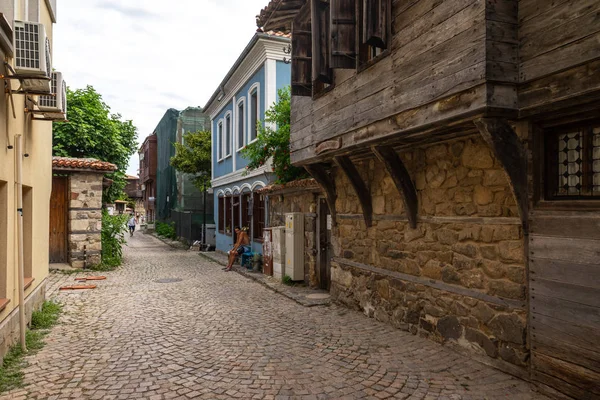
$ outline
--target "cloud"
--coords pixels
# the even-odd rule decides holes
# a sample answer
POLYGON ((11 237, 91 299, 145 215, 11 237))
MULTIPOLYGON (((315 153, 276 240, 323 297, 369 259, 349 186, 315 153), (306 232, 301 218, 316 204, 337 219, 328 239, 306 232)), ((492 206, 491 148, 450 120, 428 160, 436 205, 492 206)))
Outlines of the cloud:
MULTIPOLYGON (((127 120, 131 120, 138 128, 140 144, 152 132, 169 107, 182 110, 190 106, 201 106, 205 104, 256 31, 255 16, 269 0, 178 0, 167 2, 160 0, 129 0, 118 3, 114 0, 100 0, 93 2, 78 0, 59 0, 59 20, 54 27, 53 44, 53 66, 64 74, 66 80, 71 88, 81 88, 91 84, 101 94, 113 113, 119 113, 127 120)), ((136 174, 139 161, 134 156, 127 172, 136 174)))
POLYGON ((141 19, 146 19, 159 18, 159 15, 152 12, 144 8, 132 7, 125 6, 117 3, 103 0, 97 3, 97 7, 100 9, 112 10, 130 18, 141 19))

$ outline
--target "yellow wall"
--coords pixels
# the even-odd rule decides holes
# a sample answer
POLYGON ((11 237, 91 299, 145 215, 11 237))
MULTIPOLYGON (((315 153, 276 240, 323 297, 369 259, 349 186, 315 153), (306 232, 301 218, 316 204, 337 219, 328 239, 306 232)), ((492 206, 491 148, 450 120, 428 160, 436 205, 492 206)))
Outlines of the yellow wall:
MULTIPOLYGON (((51 150, 52 146, 52 123, 48 121, 31 121, 27 132, 23 137, 24 151, 30 157, 23 157, 23 185, 31 187, 32 221, 32 233, 30 250, 23 259, 31 261, 33 283, 26 291, 26 296, 33 292, 48 277, 49 257, 48 247, 49 239, 49 201, 51 192, 52 172, 51 150)), ((24 133, 25 118, 24 107, 24 95, 14 95, 16 118, 12 117, 12 109, 5 95, 0 95, 0 183, 6 182, 7 198, 6 206, 0 198, 0 207, 7 206, 7 210, 0 210, 0 218, 8 214, 7 224, 0 224, 0 230, 5 226, 6 232, 0 232, 0 237, 5 237, 5 240, 0 240, 0 246, 6 246, 0 253, 0 267, 5 270, 6 282, 0 281, 0 285, 5 285, 5 293, 10 302, 4 311, 0 312, 0 323, 15 309, 18 302, 17 273, 18 257, 16 235, 17 230, 15 176, 16 148, 8 149, 8 144, 15 145, 15 135, 24 133)), ((48 37, 52 39, 52 24, 45 1, 41 1, 41 22, 45 24, 48 37)), ((18 0, 18 19, 22 14, 22 0, 18 0)), ((18 88, 18 82, 13 82, 13 89, 18 88)), ((4 292, 0 288, 0 294, 4 292)))

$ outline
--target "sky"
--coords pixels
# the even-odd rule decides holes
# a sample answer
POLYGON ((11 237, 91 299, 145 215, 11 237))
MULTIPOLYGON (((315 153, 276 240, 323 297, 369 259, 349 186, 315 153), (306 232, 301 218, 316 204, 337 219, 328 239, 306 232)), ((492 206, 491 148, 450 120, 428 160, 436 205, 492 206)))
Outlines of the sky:
MULTIPOLYGON (((204 106, 256 31, 255 17, 270 0, 58 0, 57 23, 54 28, 53 48, 53 68, 62 72, 68 85, 73 89, 91 85, 101 94, 113 113, 119 113, 127 120, 131 120, 138 129, 138 143, 142 142, 152 132, 168 108, 182 110, 189 106, 204 106)), ((137 152, 131 159, 127 173, 136 176, 139 162, 137 152)))

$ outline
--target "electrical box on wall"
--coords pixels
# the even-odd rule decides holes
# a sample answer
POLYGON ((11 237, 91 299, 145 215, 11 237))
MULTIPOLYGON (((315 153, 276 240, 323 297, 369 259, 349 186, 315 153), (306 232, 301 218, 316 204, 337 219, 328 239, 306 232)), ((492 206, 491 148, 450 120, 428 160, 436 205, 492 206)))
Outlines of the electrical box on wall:
POLYGON ((304 215, 301 213, 289 213, 285 215, 286 228, 285 226, 285 244, 286 248, 285 255, 286 259, 285 270, 285 274, 291 277, 292 281, 300 281, 304 280, 304 215))

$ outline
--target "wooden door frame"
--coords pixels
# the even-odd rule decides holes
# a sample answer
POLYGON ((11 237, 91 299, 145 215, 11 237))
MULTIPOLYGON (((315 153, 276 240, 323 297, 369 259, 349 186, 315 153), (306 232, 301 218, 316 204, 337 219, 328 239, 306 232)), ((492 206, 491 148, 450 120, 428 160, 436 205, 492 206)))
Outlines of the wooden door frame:
POLYGON ((325 240, 327 241, 327 245, 331 245, 327 239, 327 215, 331 215, 326 197, 317 197, 317 218, 316 225, 317 235, 316 239, 317 253, 317 268, 320 288, 326 290, 330 290, 331 281, 330 264, 330 260, 326 260, 327 254, 327 248, 325 254, 323 254, 322 239, 322 235, 325 235, 325 240), (323 212, 326 207, 327 213, 323 212))
MULTIPOLYGON (((64 179, 65 183, 64 193, 65 207, 65 212, 63 213, 64 223, 64 246, 65 252, 63 261, 56 261, 50 263, 69 263, 69 256, 70 252, 69 245, 69 213, 70 209, 69 205, 70 185, 71 175, 57 175, 53 174, 52 179, 53 183, 56 178, 64 179)), ((54 190, 54 184, 52 184, 51 191, 50 202, 52 199, 52 193, 54 190)), ((49 220, 52 221, 51 214, 49 220)), ((52 210, 51 206, 49 210, 52 210)))

